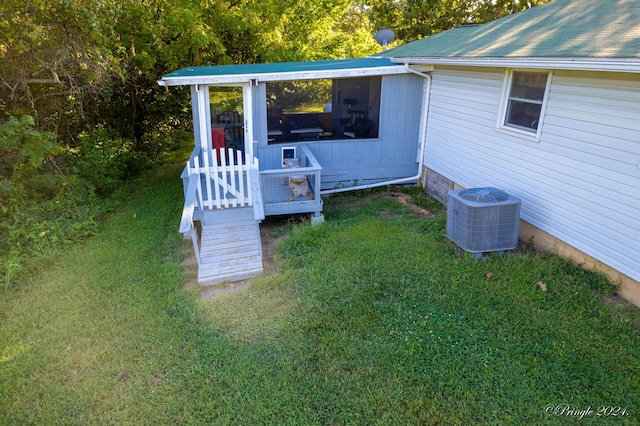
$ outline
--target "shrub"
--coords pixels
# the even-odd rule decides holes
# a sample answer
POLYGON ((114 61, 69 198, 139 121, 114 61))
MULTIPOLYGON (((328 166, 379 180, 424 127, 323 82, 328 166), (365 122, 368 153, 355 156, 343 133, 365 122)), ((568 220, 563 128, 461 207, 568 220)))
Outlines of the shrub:
POLYGON ((37 130, 32 117, 25 115, 19 118, 10 117, 7 121, 0 123, 0 220, 13 214, 26 203, 35 200, 51 197, 58 189, 60 182, 60 178, 52 174, 45 166, 46 162, 62 152, 62 147, 56 142, 54 134, 37 130))
POLYGON ((17 207, 25 202, 26 197, 25 190, 23 185, 6 178, 0 176, 0 220, 10 216, 15 213, 17 207))
POLYGON ((62 184, 60 189, 52 198, 39 202, 23 203, 9 216, 0 221, 0 277, 5 280, 4 287, 10 287, 12 282, 26 276, 38 267, 43 255, 48 256, 55 255, 60 248, 68 244, 96 234, 98 230, 98 217, 109 209, 109 202, 96 197, 92 184, 80 178, 70 177, 62 184))
POLYGON ((62 148, 57 144, 55 135, 51 133, 37 130, 32 117, 24 114, 21 118, 11 117, 5 122, 0 123, 0 175, 16 180, 20 180, 37 172, 48 156, 62 153, 62 148))
POLYGON ((4 280, 4 287, 11 287, 11 283, 29 275, 45 258, 54 259, 61 247, 97 233, 99 216, 109 210, 112 202, 109 197, 128 179, 138 174, 141 169, 172 150, 185 145, 185 140, 192 138, 192 134, 180 131, 177 136, 167 128, 162 128, 151 134, 146 144, 154 149, 156 153, 142 152, 130 141, 115 137, 103 127, 80 135, 75 145, 64 149, 57 143, 53 134, 36 130, 32 117, 25 116, 20 118, 11 117, 8 121, 0 124, 0 280, 4 280))
POLYGON ((92 183, 95 188, 96 194, 102 197, 109 195, 118 188, 123 181, 139 172, 141 168, 142 156, 134 150, 133 144, 129 141, 112 137, 108 131, 102 128, 90 133, 80 134, 78 147, 75 151, 73 162, 73 171, 83 178, 92 183))

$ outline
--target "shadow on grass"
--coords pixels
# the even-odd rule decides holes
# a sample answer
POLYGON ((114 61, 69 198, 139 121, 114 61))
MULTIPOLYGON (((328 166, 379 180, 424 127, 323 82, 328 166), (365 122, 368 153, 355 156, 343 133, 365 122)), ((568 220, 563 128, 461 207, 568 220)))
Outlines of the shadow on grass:
MULTIPOLYGON (((611 294, 613 287, 600 276, 551 255, 518 252, 477 261, 471 255, 458 252, 445 236, 442 210, 411 201, 436 215, 426 217, 396 197, 376 193, 335 197, 327 202, 326 223, 317 227, 286 221, 272 228, 274 273, 252 279, 246 291, 211 300, 199 299, 197 287, 184 285, 193 279, 193 268, 182 266, 188 252, 177 230, 183 200, 178 167, 165 167, 134 182, 99 236, 72 248, 13 299, 2 301, 0 339, 0 419, 7 424, 438 424, 563 424, 577 418, 555 408, 567 406, 574 412, 591 407, 621 407, 615 422, 634 425, 640 421, 640 345, 636 311, 605 303, 601 294, 611 294), (537 282, 545 282, 548 291, 542 291, 537 282)), ((594 414, 581 420, 588 424, 602 420, 594 414)))

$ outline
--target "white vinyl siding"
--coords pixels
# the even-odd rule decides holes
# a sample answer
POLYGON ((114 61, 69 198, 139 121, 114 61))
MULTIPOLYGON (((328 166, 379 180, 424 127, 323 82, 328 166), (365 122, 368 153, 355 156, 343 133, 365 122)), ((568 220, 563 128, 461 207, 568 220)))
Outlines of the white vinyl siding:
POLYGON ((537 145, 521 137, 495 130, 495 116, 499 113, 504 69, 486 69, 440 68, 434 71, 428 123, 425 162, 426 166, 465 187, 495 186, 522 198, 522 218, 527 221, 636 280, 640 279, 640 78, 633 74, 592 73, 571 71, 554 71, 537 145))

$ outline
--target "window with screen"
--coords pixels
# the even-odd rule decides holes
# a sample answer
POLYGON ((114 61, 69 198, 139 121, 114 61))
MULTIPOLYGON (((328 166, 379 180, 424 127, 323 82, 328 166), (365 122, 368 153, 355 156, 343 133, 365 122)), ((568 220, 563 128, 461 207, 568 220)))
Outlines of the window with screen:
POLYGON ((545 97, 547 85, 549 78, 549 72, 530 72, 514 71, 509 75, 510 80, 508 97, 506 99, 506 105, 504 117, 503 126, 531 133, 537 133, 543 113, 543 108, 545 104, 545 97))
POLYGON ((371 139, 378 137, 381 86, 381 76, 361 77, 277 82, 267 82, 266 87, 266 105, 267 135, 269 144, 314 140, 371 139))

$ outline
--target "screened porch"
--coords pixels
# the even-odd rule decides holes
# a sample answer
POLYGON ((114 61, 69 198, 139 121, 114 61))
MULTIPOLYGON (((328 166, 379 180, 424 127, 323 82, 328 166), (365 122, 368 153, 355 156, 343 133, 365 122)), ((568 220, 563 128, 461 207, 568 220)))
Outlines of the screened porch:
POLYGON ((230 148, 223 148, 212 150, 195 149, 185 167, 181 176, 184 184, 185 206, 189 207, 191 218, 183 217, 185 225, 194 220, 204 220, 207 213, 219 210, 242 207, 250 207, 254 209, 255 220, 261 220, 264 216, 301 213, 314 213, 314 217, 321 217, 322 199, 320 195, 322 167, 306 145, 282 148, 278 151, 285 157, 275 161, 273 156, 264 155, 263 161, 256 157, 250 158, 241 151, 230 148))

